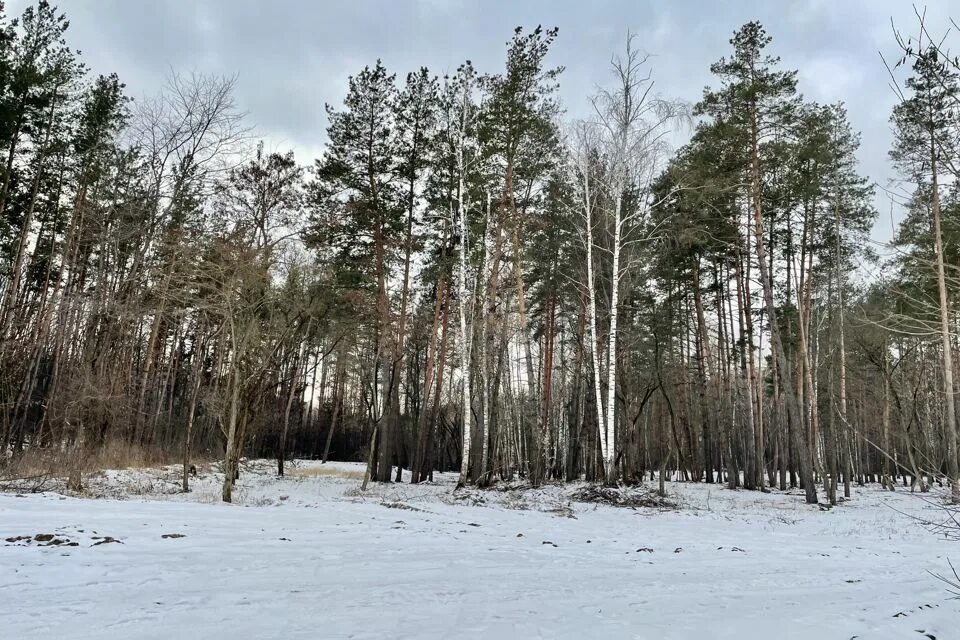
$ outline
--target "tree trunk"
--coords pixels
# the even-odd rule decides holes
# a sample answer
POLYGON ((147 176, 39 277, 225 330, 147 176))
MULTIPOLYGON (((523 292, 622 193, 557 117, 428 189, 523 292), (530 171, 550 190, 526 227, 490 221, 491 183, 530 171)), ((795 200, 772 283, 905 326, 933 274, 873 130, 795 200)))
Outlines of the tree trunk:
POLYGON ((757 253, 765 304, 769 320, 773 355, 778 362, 783 391, 786 396, 788 418, 791 424, 791 440, 797 455, 807 503, 817 504, 816 486, 813 481, 813 475, 803 427, 802 416, 798 403, 790 369, 786 357, 781 338, 773 296, 773 287, 763 243, 764 235, 761 204, 761 192, 756 113, 755 108, 752 114, 752 192, 755 239, 755 248, 757 253))
POLYGON ((943 384, 945 398, 944 425, 948 479, 951 486, 951 503, 960 505, 960 473, 958 467, 955 396, 953 377, 953 365, 952 342, 950 332, 949 306, 946 283, 941 226, 941 218, 937 164, 937 156, 936 141, 931 137, 932 196, 931 207, 935 247, 939 304, 941 344, 944 371, 943 384))
POLYGON ((289 391, 284 412, 284 418, 282 430, 278 445, 278 465, 277 474, 280 478, 284 476, 284 466, 286 454, 287 443, 289 435, 290 416, 292 407, 298 386, 301 372, 301 354, 298 353, 292 365, 293 368, 289 391))

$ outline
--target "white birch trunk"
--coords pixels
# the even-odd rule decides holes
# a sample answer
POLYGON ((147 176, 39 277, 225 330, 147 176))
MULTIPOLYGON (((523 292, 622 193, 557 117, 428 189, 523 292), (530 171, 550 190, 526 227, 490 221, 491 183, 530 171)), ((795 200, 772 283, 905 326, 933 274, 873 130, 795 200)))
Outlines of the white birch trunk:
POLYGON ((483 255, 482 266, 479 278, 482 293, 480 305, 481 321, 481 335, 480 352, 482 385, 481 398, 482 434, 480 480, 481 485, 488 480, 489 434, 490 407, 489 396, 489 366, 487 348, 487 343, 489 331, 487 307, 488 301, 487 288, 485 284, 489 266, 488 235, 490 226, 491 206, 491 198, 489 190, 486 196, 486 210, 483 240, 483 255))
POLYGON ((618 193, 615 207, 613 260, 611 276, 611 296, 609 342, 607 353, 607 377, 608 381, 605 437, 604 458, 606 480, 607 484, 614 484, 617 480, 616 457, 616 424, 615 420, 616 368, 616 355, 620 268, 622 213, 622 198, 618 193))
POLYGON ((600 381, 601 373, 597 330, 596 293, 593 270, 593 233, 592 206, 590 192, 589 167, 585 166, 583 170, 584 192, 584 202, 586 225, 587 277, 589 305, 590 349, 594 378, 594 387, 597 422, 601 443, 601 452, 603 459, 607 460, 606 421, 600 381))
POLYGON ((470 382, 472 333, 468 332, 467 317, 467 300, 468 296, 467 275, 468 237, 467 214, 468 205, 465 192, 465 176, 466 170, 464 152, 464 147, 467 130, 470 85, 464 82, 459 127, 457 155, 458 185, 458 221, 460 232, 458 293, 459 301, 459 353, 463 370, 462 379, 462 414, 463 426, 462 459, 458 486, 465 486, 468 477, 471 451, 471 387, 470 382))
POLYGON ((471 446, 471 405, 470 378, 471 370, 468 326, 467 325, 467 299, 468 295, 467 278, 467 240, 466 209, 462 196, 464 184, 462 173, 458 183, 461 195, 458 207, 458 215, 461 238, 459 260, 458 294, 459 302, 459 352, 462 370, 462 419, 463 425, 462 460, 458 486, 464 486, 468 477, 471 446))

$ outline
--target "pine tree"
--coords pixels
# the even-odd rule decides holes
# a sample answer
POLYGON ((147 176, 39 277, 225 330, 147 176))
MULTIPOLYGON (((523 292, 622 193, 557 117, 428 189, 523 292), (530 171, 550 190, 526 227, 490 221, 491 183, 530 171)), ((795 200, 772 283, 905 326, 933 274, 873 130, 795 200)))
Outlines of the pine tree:
POLYGON ((806 423, 795 391, 791 364, 787 358, 774 297, 774 280, 766 246, 763 193, 765 168, 762 155, 762 145, 791 119, 796 107, 796 72, 776 70, 780 60, 763 52, 772 39, 758 22, 749 22, 736 32, 730 42, 734 49, 733 57, 722 59, 711 66, 711 72, 721 80, 721 88, 706 91, 695 113, 711 116, 715 121, 729 124, 736 132, 734 140, 744 146, 748 160, 742 174, 749 180, 748 200, 751 209, 755 249, 771 336, 773 352, 786 401, 791 442, 798 455, 801 478, 808 503, 818 502, 814 483, 811 452, 806 430, 806 423))
POLYGON ((351 79, 342 111, 327 105, 329 139, 326 154, 316 162, 314 190, 318 218, 314 233, 324 249, 331 251, 343 275, 352 280, 354 286, 371 298, 373 310, 373 363, 370 382, 374 397, 371 407, 372 432, 368 468, 370 477, 379 481, 390 482, 394 453, 394 438, 388 413, 398 387, 391 362, 396 336, 392 331, 391 304, 388 287, 397 252, 404 240, 405 218, 396 184, 397 158, 393 144, 394 116, 397 93, 393 77, 379 61, 373 68, 367 67, 351 79))
POLYGON ((952 501, 960 504, 960 472, 958 468, 957 425, 951 328, 951 308, 946 280, 943 234, 940 173, 945 158, 957 158, 956 134, 960 121, 957 98, 960 91, 957 74, 941 57, 937 49, 932 46, 917 54, 913 67, 913 74, 905 83, 910 96, 894 108, 892 119, 895 130, 895 140, 890 155, 904 176, 928 194, 938 295, 938 307, 943 365, 944 407, 944 441, 946 448, 947 473, 952 487, 952 501))
MULTIPOLYGON (((482 86, 489 95, 479 116, 478 133, 485 162, 490 164, 491 174, 499 174, 500 185, 496 208, 491 214, 492 229, 488 231, 496 243, 490 265, 499 265, 504 238, 509 242, 510 275, 514 290, 525 374, 526 396, 522 402, 523 431, 533 450, 538 452, 542 434, 536 434, 536 376, 529 330, 528 301, 524 279, 526 242, 524 231, 530 211, 530 200, 542 186, 557 158, 558 145, 556 123, 559 107, 556 96, 557 80, 563 69, 546 67, 546 58, 558 34, 557 28, 544 29, 539 25, 528 33, 517 27, 507 49, 505 68, 501 74, 484 76, 482 86)), ((484 436, 481 445, 480 475, 486 480, 489 476, 489 427, 484 423, 484 436)), ((531 474, 534 485, 541 481, 544 469, 540 453, 534 453, 531 474)), ((495 304, 499 284, 495 273, 486 294, 489 304, 495 304)), ((482 309, 484 345, 488 342, 487 310, 482 309)), ((490 369, 489 363, 482 362, 483 370, 490 369)), ((499 342, 506 344, 502 335, 499 342)))
MULTIPOLYGON (((424 176, 430 165, 438 97, 437 79, 430 76, 427 68, 421 68, 418 72, 408 74, 405 87, 399 94, 395 103, 395 152, 398 157, 396 171, 399 178, 404 182, 406 217, 406 226, 403 243, 403 271, 400 297, 399 316, 391 361, 390 383, 392 387, 386 395, 391 401, 388 411, 388 420, 392 423, 389 430, 397 441, 401 435, 400 396, 400 380, 407 336, 408 309, 411 292, 411 261, 416 242, 414 225, 416 216, 420 208, 420 193, 424 180, 424 176)), ((401 480, 401 469, 398 465, 397 480, 401 480)))

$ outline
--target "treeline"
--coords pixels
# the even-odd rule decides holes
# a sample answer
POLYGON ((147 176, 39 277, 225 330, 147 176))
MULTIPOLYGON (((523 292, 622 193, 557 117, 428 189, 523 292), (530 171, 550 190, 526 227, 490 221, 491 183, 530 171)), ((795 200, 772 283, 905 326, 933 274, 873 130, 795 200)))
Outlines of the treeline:
POLYGON ((563 70, 549 61, 557 30, 515 30, 501 71, 483 74, 467 62, 442 79, 423 68, 399 79, 378 62, 351 77, 341 106, 327 105, 327 149, 309 168, 257 141, 233 98, 233 79, 173 75, 155 98, 131 102, 117 76, 92 77, 66 42, 67 19, 45 1, 4 20, 0 34, 0 432, 6 466, 46 455, 78 488, 86 459, 106 446, 146 447, 183 462, 183 490, 193 456, 224 457, 224 500, 229 500, 243 455, 276 456, 280 475, 288 456, 365 460, 372 481, 430 480, 435 470, 460 470, 460 484, 581 479, 617 484, 675 477, 754 489, 801 486, 814 502, 820 486, 830 501, 854 482, 913 483, 923 489, 945 476, 958 492, 954 364, 960 251, 960 67, 940 39, 897 37, 903 57, 889 67, 891 77, 907 76, 891 119, 906 211, 891 257, 881 261, 869 250, 875 187, 857 171, 858 139, 842 104, 818 105, 801 98, 796 74, 769 53, 771 39, 757 22, 736 31, 729 54, 710 66, 715 81, 693 105, 659 96, 641 44, 630 38, 582 121, 567 120, 556 95, 563 70), (690 141, 675 152, 666 145, 675 131, 692 130, 690 141))

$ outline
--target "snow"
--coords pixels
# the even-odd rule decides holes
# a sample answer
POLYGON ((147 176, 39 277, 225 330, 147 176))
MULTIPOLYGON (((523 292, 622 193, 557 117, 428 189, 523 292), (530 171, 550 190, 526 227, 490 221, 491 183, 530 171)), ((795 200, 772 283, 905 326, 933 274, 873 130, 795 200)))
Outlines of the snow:
POLYGON ((133 638, 467 638, 832 639, 960 639, 960 604, 932 574, 949 572, 948 555, 960 561, 960 544, 937 537, 910 516, 937 520, 940 510, 914 493, 857 487, 852 499, 828 511, 804 504, 800 492, 762 494, 695 484, 667 483, 678 509, 625 508, 572 501, 570 486, 550 486, 534 491, 452 491, 456 475, 442 474, 434 485, 378 485, 361 494, 362 465, 296 462, 287 478, 274 478, 269 461, 246 466, 233 505, 219 504, 219 474, 204 469, 189 494, 177 493, 176 469, 113 471, 88 479, 88 491, 101 499, 54 494, 0 495, 0 539, 25 537, 0 545, 0 638, 128 639, 133 638), (54 533, 60 545, 34 540, 33 535, 54 533))

